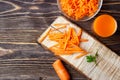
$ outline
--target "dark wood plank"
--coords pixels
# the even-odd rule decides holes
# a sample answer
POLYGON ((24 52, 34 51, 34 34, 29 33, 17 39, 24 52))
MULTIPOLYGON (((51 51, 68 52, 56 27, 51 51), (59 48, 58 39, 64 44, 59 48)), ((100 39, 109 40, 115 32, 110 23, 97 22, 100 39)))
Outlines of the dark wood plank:
MULTIPOLYGON (((61 13, 58 8, 57 5, 56 0, 0 0, 0 80, 59 80, 59 79, 54 70, 51 64, 57 59, 52 53, 44 49, 41 45, 37 44, 36 40, 46 29, 61 13)), ((91 20, 86 22, 74 22, 77 24, 93 36, 100 40, 103 43, 114 51, 119 55, 120 55, 120 35, 120 7, 120 1, 118 0, 104 0, 103 5, 101 10, 97 16, 91 20), (93 33, 91 29, 92 23, 95 18, 101 14, 107 14, 105 13, 112 15, 117 20, 118 24, 118 29, 115 35, 111 37, 107 38, 101 38, 97 36, 93 33)), ((72 80, 89 80, 85 76, 79 73, 70 66, 63 62, 64 64, 67 68, 72 78, 72 80)))

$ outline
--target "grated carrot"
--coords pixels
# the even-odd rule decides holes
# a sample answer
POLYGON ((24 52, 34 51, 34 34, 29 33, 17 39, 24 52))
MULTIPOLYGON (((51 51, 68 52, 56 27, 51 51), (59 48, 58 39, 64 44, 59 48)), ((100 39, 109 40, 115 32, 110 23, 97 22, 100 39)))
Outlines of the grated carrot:
POLYGON ((57 31, 51 31, 48 36, 50 40, 57 42, 58 43, 49 48, 51 51, 55 53, 55 55, 70 55, 76 53, 81 53, 83 55, 87 54, 86 53, 86 51, 79 47, 80 43, 82 42, 86 42, 89 40, 85 39, 81 39, 82 30, 79 31, 77 35, 76 31, 74 30, 75 29, 69 26, 68 30, 66 30, 66 31, 62 33, 57 31))
POLYGON ((65 14, 66 14, 70 17, 71 17, 76 20, 78 20, 85 16, 89 16, 93 15, 93 13, 97 11, 98 7, 98 0, 60 0, 60 6, 63 12, 65 12, 65 14))

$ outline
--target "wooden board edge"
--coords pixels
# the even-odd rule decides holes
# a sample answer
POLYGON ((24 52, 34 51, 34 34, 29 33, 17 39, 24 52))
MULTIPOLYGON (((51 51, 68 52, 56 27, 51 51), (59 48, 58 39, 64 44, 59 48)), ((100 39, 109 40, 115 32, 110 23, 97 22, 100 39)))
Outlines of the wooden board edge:
POLYGON ((42 41, 46 38, 48 34, 51 30, 51 27, 48 27, 42 35, 41 34, 37 40, 38 43, 42 43, 42 41))

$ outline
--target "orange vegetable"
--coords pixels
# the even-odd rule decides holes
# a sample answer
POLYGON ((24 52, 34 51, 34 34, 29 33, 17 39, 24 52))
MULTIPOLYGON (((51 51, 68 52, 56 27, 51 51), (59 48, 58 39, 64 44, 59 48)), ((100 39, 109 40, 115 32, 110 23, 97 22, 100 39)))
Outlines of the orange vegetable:
POLYGON ((66 30, 66 31, 62 33, 58 31, 51 31, 48 36, 50 40, 57 42, 58 43, 49 48, 52 52, 54 52, 55 55, 68 55, 76 53, 82 53, 83 55, 87 53, 84 53, 87 51, 85 51, 81 48, 79 46, 80 42, 85 42, 89 40, 85 39, 81 39, 82 30, 80 28, 80 30, 77 35, 76 31, 74 30, 75 29, 69 26, 68 30, 66 30))
POLYGON ((102 37, 108 37, 114 34, 117 28, 117 23, 115 19, 111 16, 106 14, 102 15, 96 18, 93 24, 93 29, 96 34, 102 37))
POLYGON ((67 45, 67 44, 70 39, 72 28, 69 28, 66 38, 66 40, 64 44, 64 51, 66 49, 67 45))
POLYGON ((65 27, 69 24, 67 23, 62 24, 58 23, 60 24, 53 24, 53 28, 55 26, 56 29, 52 29, 55 30, 62 29, 63 28, 67 28, 65 27))
POLYGON ((81 42, 87 42, 89 40, 87 39, 80 39, 81 42))
POLYGON ((70 17, 76 20, 78 20, 83 17, 85 16, 89 16, 93 15, 93 13, 97 11, 98 7, 98 0, 60 0, 60 6, 62 11, 70 17))
POLYGON ((56 23, 58 24, 54 24, 52 25, 58 27, 65 26, 66 26, 70 23, 56 23))
POLYGON ((76 56, 75 58, 77 59, 87 54, 87 51, 86 53, 85 51, 83 55, 82 53, 76 56))
POLYGON ((53 67, 55 70, 60 79, 61 80, 70 80, 70 77, 67 71, 60 60, 56 60, 52 65, 53 65, 53 67))
POLYGON ((78 33, 78 38, 80 38, 82 34, 82 29, 80 29, 78 33))

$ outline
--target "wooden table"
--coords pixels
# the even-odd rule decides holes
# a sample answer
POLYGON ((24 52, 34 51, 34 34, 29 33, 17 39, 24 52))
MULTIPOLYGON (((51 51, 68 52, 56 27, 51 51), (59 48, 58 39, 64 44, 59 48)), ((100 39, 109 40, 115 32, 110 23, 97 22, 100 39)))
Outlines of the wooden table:
MULTIPOLYGON (((58 8, 56 2, 56 0, 0 0, 0 80, 59 80, 59 79, 54 70, 51 64, 57 59, 52 53, 46 50, 40 45, 36 42, 37 39, 46 29, 61 13, 58 8)), ((111 37, 107 38, 101 38, 97 36, 93 33, 91 29, 92 23, 95 18, 91 20, 84 22, 73 22, 80 26, 89 33, 114 51, 119 55, 120 55, 120 0, 104 0, 102 8, 98 15, 96 17, 100 15, 101 14, 109 14, 111 15, 117 20, 118 24, 118 29, 116 33, 111 37)), ((90 80, 82 74, 78 73, 75 69, 63 62, 66 67, 68 70, 71 76, 72 80, 90 80)))

